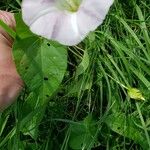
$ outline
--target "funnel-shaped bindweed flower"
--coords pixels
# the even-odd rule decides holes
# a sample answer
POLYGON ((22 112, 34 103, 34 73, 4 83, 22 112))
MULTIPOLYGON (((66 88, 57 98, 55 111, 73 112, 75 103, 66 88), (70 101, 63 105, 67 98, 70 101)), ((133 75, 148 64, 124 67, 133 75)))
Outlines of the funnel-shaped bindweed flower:
POLYGON ((31 31, 36 34, 45 37, 45 38, 55 40, 62 44, 67 45, 75 45, 81 42, 87 35, 90 31, 94 31, 103 21, 109 9, 113 2, 113 0, 23 0, 22 7, 23 21, 29 26, 31 31))

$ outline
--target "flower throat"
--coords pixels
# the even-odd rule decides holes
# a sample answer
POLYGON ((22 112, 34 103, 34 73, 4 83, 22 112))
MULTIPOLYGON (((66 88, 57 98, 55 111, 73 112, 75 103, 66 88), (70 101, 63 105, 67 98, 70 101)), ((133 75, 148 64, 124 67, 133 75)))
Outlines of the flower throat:
POLYGON ((83 0, 55 0, 57 1, 57 5, 59 9, 68 10, 66 11, 73 12, 77 12, 80 5, 82 1, 83 0))

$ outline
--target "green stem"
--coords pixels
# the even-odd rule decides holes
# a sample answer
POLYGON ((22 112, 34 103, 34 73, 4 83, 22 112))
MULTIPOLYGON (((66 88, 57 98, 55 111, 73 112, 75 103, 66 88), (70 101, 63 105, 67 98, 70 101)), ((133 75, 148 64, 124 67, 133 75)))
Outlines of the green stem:
POLYGON ((1 20, 0 21, 0 26, 14 39, 15 39, 16 35, 15 31, 14 31, 6 24, 1 20))

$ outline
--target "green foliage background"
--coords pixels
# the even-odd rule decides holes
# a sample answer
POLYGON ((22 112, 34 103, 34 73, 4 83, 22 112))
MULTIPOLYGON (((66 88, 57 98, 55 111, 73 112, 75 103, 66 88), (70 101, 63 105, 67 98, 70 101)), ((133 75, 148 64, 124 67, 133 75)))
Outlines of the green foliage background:
POLYGON ((150 150, 150 56, 150 0, 129 0, 131 1, 116 0, 103 24, 94 32, 90 33, 88 37, 81 43, 77 46, 73 47, 65 47, 32 34, 24 24, 21 19, 20 14, 20 0, 2 0, 0 3, 0 9, 11 11, 17 13, 16 17, 17 25, 16 31, 17 35, 14 45, 13 52, 15 61, 18 69, 25 83, 25 87, 16 103, 0 114, 0 149, 17 150, 79 150, 97 150, 101 149, 112 150, 120 150, 124 149, 131 150, 150 150), (136 93, 132 93, 128 90, 134 88, 140 90, 136 93), (140 97, 144 97, 145 101, 141 100, 140 97))

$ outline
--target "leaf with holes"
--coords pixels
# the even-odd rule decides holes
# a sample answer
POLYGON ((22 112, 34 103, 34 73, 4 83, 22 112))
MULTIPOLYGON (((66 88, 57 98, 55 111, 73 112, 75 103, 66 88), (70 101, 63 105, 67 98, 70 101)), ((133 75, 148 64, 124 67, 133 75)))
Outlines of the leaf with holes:
POLYGON ((22 78, 26 85, 29 92, 34 94, 34 98, 27 98, 27 101, 29 100, 29 102, 26 102, 23 109, 28 107, 29 108, 27 113, 26 114, 26 118, 30 118, 32 119, 28 119, 28 123, 23 126, 23 122, 21 122, 25 119, 23 117, 20 123, 21 127, 20 129, 24 134, 28 134, 30 131, 30 134, 35 140, 38 130, 37 131, 38 126, 37 126, 43 118, 44 112, 43 110, 38 113, 34 113, 34 110, 37 109, 41 110, 44 104, 45 105, 48 101, 50 96, 56 91, 60 84, 64 76, 66 70, 67 64, 67 52, 65 48, 61 46, 57 46, 53 44, 48 43, 48 41, 46 40, 41 39, 37 37, 31 37, 22 40, 16 41, 14 45, 13 51, 16 64, 19 72, 22 78), (27 116, 31 116, 32 114, 32 118, 27 116))
POLYGON ((59 86, 64 76, 66 70, 67 64, 67 53, 66 49, 62 46, 55 47, 52 43, 50 46, 47 40, 38 38, 39 37, 31 37, 21 40, 15 42, 13 53, 14 51, 14 55, 15 61, 17 65, 18 70, 22 77, 22 78, 30 91, 32 92, 34 91, 37 95, 39 102, 39 103, 43 104, 47 101, 47 97, 50 97, 56 90, 59 86))

